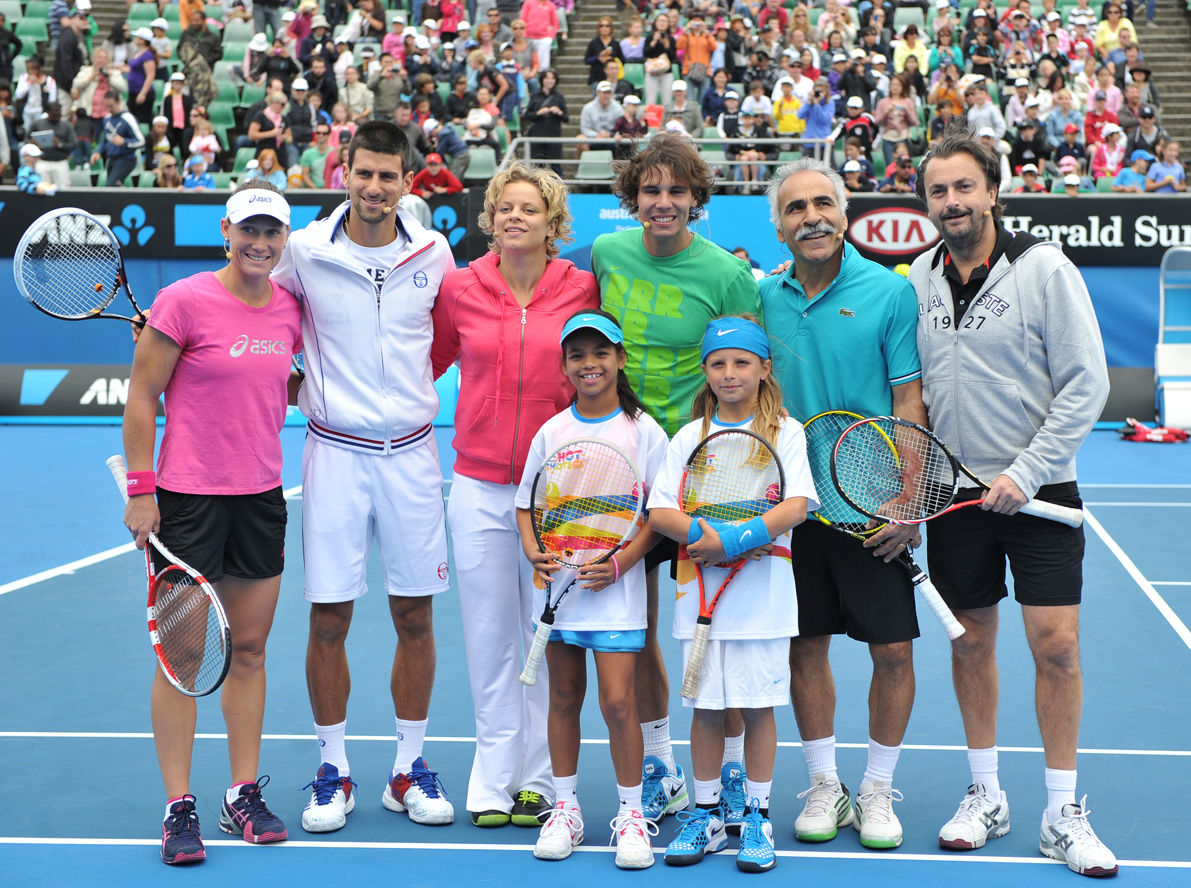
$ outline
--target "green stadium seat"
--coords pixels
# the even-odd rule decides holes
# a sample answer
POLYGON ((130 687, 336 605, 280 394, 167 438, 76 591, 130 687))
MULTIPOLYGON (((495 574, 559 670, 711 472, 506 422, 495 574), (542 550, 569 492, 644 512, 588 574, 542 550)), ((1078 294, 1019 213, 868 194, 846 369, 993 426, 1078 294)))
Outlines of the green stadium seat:
POLYGON ((0 0, 0 13, 4 14, 7 23, 9 27, 13 26, 16 22, 23 18, 24 14, 19 0, 0 0))
POLYGON ((245 84, 242 89, 240 100, 236 106, 246 108, 265 98, 265 87, 252 84, 245 84))
POLYGON ((70 178, 71 188, 88 188, 92 186, 91 174, 89 170, 77 169, 72 169, 70 172, 70 178))
POLYGON ((1102 176, 1096 180, 1096 189, 1098 193, 1112 193, 1112 187, 1115 180, 1115 176, 1109 176, 1102 176))
POLYGON ((134 30, 142 23, 147 23, 159 17, 156 4, 148 2, 137 2, 132 4, 127 13, 127 19, 130 23, 134 23, 132 29, 134 30))
POLYGON ((624 66, 624 79, 630 82, 639 91, 643 90, 645 77, 644 66, 642 63, 626 63, 624 66))
POLYGON ((610 181, 613 177, 613 152, 609 150, 589 150, 584 153, 580 159, 575 178, 586 181, 610 181))
POLYGON ((213 125, 218 125, 235 127, 235 118, 232 104, 217 100, 210 105, 207 110, 208 116, 213 125))
POLYGON ((146 171, 141 173, 139 178, 138 187, 143 188, 156 188, 156 179, 155 174, 151 171, 146 171))
POLYGON ((222 189, 227 189, 231 187, 232 181, 232 173, 216 172, 211 174, 217 188, 222 189))
POLYGON ((256 148, 252 147, 246 147, 237 150, 232 173, 235 174, 242 173, 246 168, 247 162, 256 158, 256 148))
POLYGON ((495 175, 497 171, 496 155, 494 149, 485 145, 471 146, 469 151, 471 158, 469 165, 465 173, 464 181, 468 183, 485 183, 495 175))
POLYGON ((227 23, 224 28, 223 35, 223 41, 225 44, 230 43, 247 43, 254 37, 254 27, 251 23, 235 20, 227 23))
POLYGON ((16 23, 14 32, 22 41, 35 42, 48 42, 50 38, 48 30, 47 20, 43 18, 36 19, 30 18, 24 18, 16 23))
POLYGON ((49 12, 51 4, 50 0, 30 0, 24 4, 24 18, 36 18, 48 22, 49 12))

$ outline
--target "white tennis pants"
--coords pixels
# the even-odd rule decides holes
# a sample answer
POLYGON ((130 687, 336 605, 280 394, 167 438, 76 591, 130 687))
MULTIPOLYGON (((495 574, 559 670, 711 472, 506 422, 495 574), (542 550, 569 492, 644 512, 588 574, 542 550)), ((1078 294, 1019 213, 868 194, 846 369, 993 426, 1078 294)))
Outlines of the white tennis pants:
POLYGON ((515 794, 524 788, 552 798, 551 766, 547 741, 548 677, 545 661, 535 686, 526 688, 518 679, 533 637, 533 627, 543 604, 542 592, 535 592, 530 565, 524 557, 516 524, 515 485, 480 481, 455 473, 448 502, 447 517, 451 532, 467 662, 475 714, 477 745, 468 789, 467 808, 470 812, 511 811, 515 794))

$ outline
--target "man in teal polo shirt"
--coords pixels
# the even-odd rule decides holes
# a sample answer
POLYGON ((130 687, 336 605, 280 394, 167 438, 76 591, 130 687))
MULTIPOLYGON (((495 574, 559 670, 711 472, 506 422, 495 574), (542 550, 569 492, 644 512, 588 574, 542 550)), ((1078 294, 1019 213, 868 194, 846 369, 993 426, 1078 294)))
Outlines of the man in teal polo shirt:
MULTIPOLYGON (((886 527, 864 544, 813 520, 796 527, 792 545, 799 611, 799 636, 791 641, 792 698, 811 780, 805 809, 795 823, 795 837, 806 842, 833 839, 839 827, 854 823, 866 848, 894 848, 902 842, 902 830, 892 805, 900 797, 891 782, 914 698, 912 640, 919 635, 911 582, 903 567, 887 563, 908 540, 918 541, 914 529, 886 527), (836 771, 834 727, 835 687, 828 657, 831 635, 843 633, 868 644, 873 664, 868 765, 854 806, 836 771)), ((845 240, 847 193, 842 177, 822 161, 807 157, 779 168, 767 189, 778 240, 788 246, 794 263, 783 273, 761 281, 761 299, 774 367, 790 417, 802 422, 827 410, 848 410, 866 417, 893 414, 925 425, 916 340, 917 300, 905 279, 860 256, 845 240)))

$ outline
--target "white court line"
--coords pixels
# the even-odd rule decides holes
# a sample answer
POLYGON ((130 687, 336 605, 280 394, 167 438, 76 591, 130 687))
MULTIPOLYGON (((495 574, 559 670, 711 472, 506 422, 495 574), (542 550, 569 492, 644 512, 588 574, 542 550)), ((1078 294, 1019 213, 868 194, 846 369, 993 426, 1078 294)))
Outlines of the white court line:
POLYGON ((1191 631, 1142 573, 1131 559, 1094 516, 1090 511, 1085 511, 1085 517, 1087 522, 1110 550, 1161 614, 1187 647, 1191 650, 1191 631))
POLYGON ((1158 586, 1191 586, 1191 581, 1151 581, 1151 585, 1158 586))
POLYGON ((1080 481, 1078 486, 1082 489, 1088 489, 1092 488, 1101 489, 1191 489, 1191 484, 1184 484, 1168 483, 1156 484, 1144 483, 1140 484, 1114 483, 1086 484, 1080 481))
MULTIPOLYGON (((822 859, 893 862, 941 862, 959 864, 1027 864, 1051 866, 1066 866, 1060 862, 1041 857, 1017 857, 982 855, 893 853, 810 851, 776 850, 775 856, 789 858, 822 859)), ((369 842, 288 840, 273 846, 277 848, 307 849, 489 851, 531 853, 534 846, 506 844, 369 842)), ((112 846, 160 847, 160 839, 59 838, 45 837, 0 837, 0 845, 112 846)), ((1191 869, 1191 861, 1120 860, 1119 865, 1123 867, 1191 869)), ((203 840, 207 847, 247 848, 253 847, 241 840, 203 840)), ((612 854, 617 850, 613 847, 581 846, 573 850, 582 853, 612 854)), ((659 848, 654 855, 663 853, 659 848)))
MULTIPOLYGON (((136 550, 132 542, 82 558, 78 560, 0 585, 0 596, 59 576, 70 575, 81 569, 136 550)), ((300 496, 302 489, 300 485, 283 491, 283 495, 287 500, 300 496)))
POLYGON ((1098 507, 1137 507, 1142 508, 1191 507, 1191 502, 1165 502, 1159 501, 1137 502, 1126 502, 1104 501, 1102 502, 1083 502, 1085 507, 1091 506, 1098 507))
MULTIPOLYGON (((153 740, 152 732, 86 732, 0 731, 0 739, 88 739, 117 740, 122 739, 153 740)), ((1191 758, 1191 750, 1120 749, 1104 748, 1080 748, 1077 753, 1087 755, 1144 756, 1191 758)), ((939 752, 966 752, 968 747, 960 745, 904 744, 901 748, 905 750, 939 752)), ((313 741, 314 735, 300 734, 262 734, 262 741, 313 741)), ((424 741, 439 743, 475 743, 475 737, 455 736, 428 736, 424 741)), ((393 742, 393 735, 349 735, 344 739, 354 742, 393 742)), ((1043 747, 998 746, 998 751, 1040 754, 1044 752, 1043 747)), ((226 733, 195 733, 197 740, 227 740, 226 733)), ((837 748, 868 750, 868 743, 836 743, 837 748)), ((609 745, 609 739, 594 738, 580 740, 585 745, 609 745)), ((777 746, 787 748, 801 748, 802 743, 795 741, 779 741, 777 746)), ((672 744, 678 746, 689 746, 690 740, 673 739, 672 744)))

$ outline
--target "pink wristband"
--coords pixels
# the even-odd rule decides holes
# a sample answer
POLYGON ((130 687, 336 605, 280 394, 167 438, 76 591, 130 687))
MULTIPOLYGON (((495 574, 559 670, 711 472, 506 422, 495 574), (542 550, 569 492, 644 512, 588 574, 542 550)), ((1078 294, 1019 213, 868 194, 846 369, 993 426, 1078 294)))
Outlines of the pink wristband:
POLYGON ((126 490, 129 497, 141 495, 154 494, 156 490, 155 477, 155 471, 137 471, 127 473, 127 483, 126 490))
POLYGON ((610 559, 613 567, 614 573, 614 583, 619 582, 620 576, 620 570, 618 562, 614 554, 610 559))

